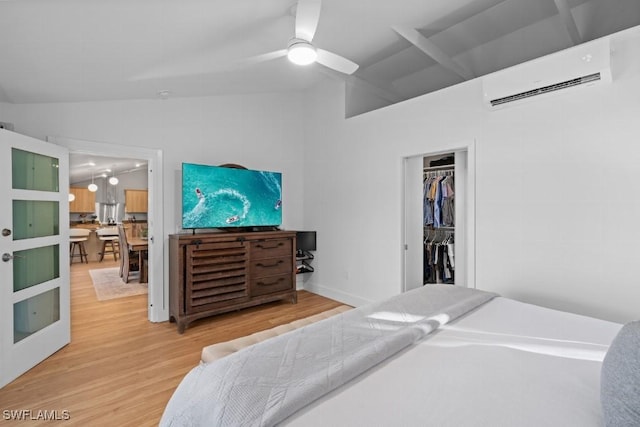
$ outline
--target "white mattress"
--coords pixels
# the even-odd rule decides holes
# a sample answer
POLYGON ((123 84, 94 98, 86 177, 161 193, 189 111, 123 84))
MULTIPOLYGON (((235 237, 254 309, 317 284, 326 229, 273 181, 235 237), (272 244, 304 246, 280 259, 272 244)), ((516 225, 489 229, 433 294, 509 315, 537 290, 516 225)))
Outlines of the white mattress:
POLYGON ((281 425, 296 426, 355 426, 359 425, 382 426, 545 426, 601 426, 599 384, 601 363, 610 343, 620 328, 618 324, 544 308, 498 297, 428 336, 423 340, 316 401, 287 419, 281 425))

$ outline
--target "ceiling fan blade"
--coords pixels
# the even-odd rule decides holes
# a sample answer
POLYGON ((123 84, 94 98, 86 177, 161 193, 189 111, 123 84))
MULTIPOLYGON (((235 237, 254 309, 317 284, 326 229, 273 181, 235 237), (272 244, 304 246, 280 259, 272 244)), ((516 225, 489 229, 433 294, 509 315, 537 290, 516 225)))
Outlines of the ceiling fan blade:
POLYGON ((279 58, 287 55, 287 48, 274 51, 233 60, 226 62, 214 65, 209 68, 202 70, 205 74, 214 73, 220 73, 238 71, 265 62, 279 58))
POLYGON ((235 61, 230 64, 230 68, 242 68, 247 67, 282 57, 287 55, 287 49, 281 49, 276 51, 271 52, 257 55, 235 61))
POLYGON ((131 77, 131 81, 164 79, 169 78, 176 78, 188 76, 230 72, 240 70, 261 63, 281 57, 286 56, 288 50, 284 49, 279 50, 243 58, 230 60, 226 59, 217 60, 213 58, 209 58, 203 59, 201 55, 195 58, 185 59, 180 63, 151 70, 145 72, 131 77))
POLYGON ((321 4, 321 0, 299 0, 297 6, 296 14, 295 31, 296 37, 310 42, 314 37, 320 16, 321 4))
POLYGON ((150 80, 228 72, 243 67, 245 61, 249 66, 256 55, 254 62, 262 62, 270 58, 266 56, 260 61, 264 52, 271 52, 283 48, 283 41, 291 37, 294 24, 294 17, 287 15, 275 19, 267 18, 256 23, 256 27, 240 26, 237 30, 233 28, 211 35, 211 39, 206 35, 208 42, 198 43, 192 46, 187 44, 180 49, 171 47, 164 52, 160 60, 128 78, 132 81, 150 80))
POLYGON ((354 73, 358 69, 359 65, 350 60, 345 58, 341 56, 325 50, 321 49, 317 49, 317 62, 327 67, 345 74, 350 75, 354 73))

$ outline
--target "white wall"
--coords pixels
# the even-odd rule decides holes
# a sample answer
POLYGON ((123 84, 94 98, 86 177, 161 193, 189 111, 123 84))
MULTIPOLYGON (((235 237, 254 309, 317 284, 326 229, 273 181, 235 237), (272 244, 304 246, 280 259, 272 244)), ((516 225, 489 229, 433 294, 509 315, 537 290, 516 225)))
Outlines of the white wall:
POLYGON ((305 285, 323 294, 355 304, 399 293, 401 277, 401 227, 402 157, 429 152, 442 144, 476 140, 476 286, 524 301, 617 321, 640 318, 640 121, 640 32, 636 27, 612 38, 614 83, 492 112, 482 107, 481 82, 476 80, 344 121, 344 88, 326 85, 313 92, 314 105, 308 124, 311 140, 305 152, 305 228, 318 230, 318 249, 314 263, 316 271, 305 285))
MULTIPOLYGON (((0 102, 0 121, 3 122, 12 122, 14 117, 13 114, 14 106, 11 104, 3 102, 0 102)), ((0 87, 0 93, 2 89, 0 87)))
POLYGON ((76 139, 150 148, 163 150, 164 168, 164 236, 179 231, 181 218, 180 192, 181 162, 209 164, 237 163, 253 169, 281 171, 283 175, 283 227, 290 229, 300 228, 302 221, 303 166, 301 160, 303 152, 303 99, 301 94, 260 94, 159 100, 113 101, 97 102, 11 105, 16 132, 43 139, 47 136, 58 136, 76 139))

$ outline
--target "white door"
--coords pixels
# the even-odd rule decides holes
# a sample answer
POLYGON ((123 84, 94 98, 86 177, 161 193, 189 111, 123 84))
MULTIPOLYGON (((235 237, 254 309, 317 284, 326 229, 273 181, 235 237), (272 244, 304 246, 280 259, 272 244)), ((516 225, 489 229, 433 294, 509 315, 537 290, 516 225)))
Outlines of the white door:
POLYGON ((404 275, 403 292, 423 286, 423 269, 424 252, 423 245, 424 240, 423 233, 423 189, 422 185, 423 179, 423 157, 419 156, 404 158, 404 211, 405 215, 404 222, 404 275))
POLYGON ((12 132, 0 129, 0 171, 1 176, 0 197, 4 205, 0 211, 0 257, 0 374, 0 387, 4 386, 70 342, 70 287, 69 283, 68 202, 68 149, 12 132))

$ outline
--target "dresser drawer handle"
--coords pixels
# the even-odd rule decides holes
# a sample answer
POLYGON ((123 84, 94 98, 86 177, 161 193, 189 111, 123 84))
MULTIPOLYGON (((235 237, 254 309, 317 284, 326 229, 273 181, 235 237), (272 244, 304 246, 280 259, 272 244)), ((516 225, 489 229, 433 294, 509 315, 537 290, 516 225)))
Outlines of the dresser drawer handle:
POLYGON ((282 278, 278 278, 278 279, 270 283, 262 282, 263 281, 257 282, 258 287, 259 286, 272 286, 277 284, 286 280, 287 279, 282 278))
POLYGON ((263 244, 258 243, 256 246, 259 248, 264 249, 272 249, 283 246, 284 244, 283 242, 279 242, 275 245, 271 246, 266 246, 263 244))
POLYGON ((258 263, 256 264, 258 267, 269 268, 277 267, 278 266, 284 262, 283 260, 279 260, 273 264, 267 265, 268 264, 258 263))

